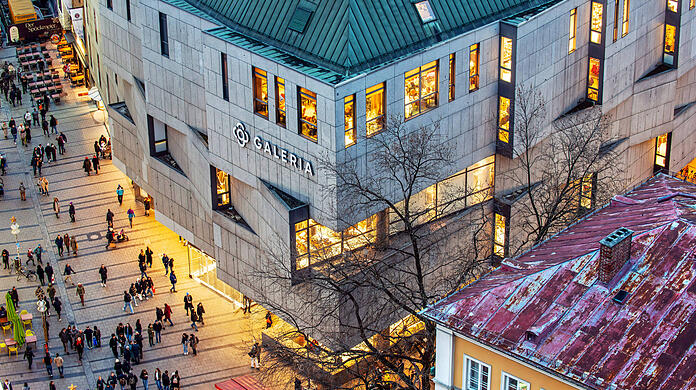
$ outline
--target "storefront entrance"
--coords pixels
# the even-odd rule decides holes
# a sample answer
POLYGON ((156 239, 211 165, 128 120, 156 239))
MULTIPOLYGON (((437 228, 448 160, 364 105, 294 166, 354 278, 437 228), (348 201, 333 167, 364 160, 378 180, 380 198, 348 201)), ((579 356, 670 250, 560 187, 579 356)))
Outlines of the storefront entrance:
POLYGON ((191 244, 187 244, 188 251, 189 271, 189 275, 195 280, 211 289, 241 307, 243 300, 243 294, 238 291, 217 278, 216 271, 217 261, 191 244))

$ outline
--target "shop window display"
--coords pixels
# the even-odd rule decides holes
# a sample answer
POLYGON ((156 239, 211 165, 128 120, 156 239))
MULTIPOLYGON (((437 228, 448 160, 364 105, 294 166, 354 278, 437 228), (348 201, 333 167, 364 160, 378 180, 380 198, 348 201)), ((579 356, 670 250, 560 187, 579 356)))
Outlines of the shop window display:
POLYGON ((423 66, 413 69, 405 74, 405 118, 408 119, 434 108, 438 106, 438 68, 437 61, 433 61, 423 66))
POLYGON ((253 77, 254 109, 254 113, 255 113, 268 119, 268 96, 267 73, 262 70, 257 68, 253 68, 253 77))
POLYGON ((226 172, 216 169, 215 175, 216 177, 216 188, 217 200, 216 202, 217 208, 226 208, 230 206, 230 185, 229 176, 226 172))
POLYGON ((355 144, 357 140, 355 127, 356 123, 355 114, 355 95, 350 95, 344 99, 344 129, 345 133, 344 140, 346 148, 355 144))
POLYGON ((665 27, 665 33, 664 54, 663 59, 664 63, 670 65, 674 65, 675 44, 676 40, 676 27, 668 24, 665 27))
POLYGON ((317 127, 317 97, 315 93, 300 87, 298 92, 300 105, 299 110, 299 133, 305 137, 315 142, 318 140, 317 127))
POLYGON ((663 168, 667 167, 668 143, 668 134, 664 134, 657 137, 656 142, 655 165, 659 166, 659 167, 663 168))
POLYGON ((589 62, 588 88, 587 96, 589 100, 598 101, 599 97, 599 87, 600 79, 599 81, 600 73, 600 60, 595 58, 590 57, 589 62))
POLYGON ((366 89, 366 135, 369 137, 378 133, 385 127, 386 98, 385 83, 381 83, 366 89))
POLYGON ((498 139, 503 142, 509 143, 510 116, 510 99, 509 99, 500 95, 499 100, 499 120, 498 139))
POLYGON ((469 57, 469 91, 472 92, 479 88, 479 43, 470 46, 469 57))
POLYGON ((276 123, 282 127, 286 127, 286 102, 285 79, 278 77, 275 78, 276 86, 276 123))
POLYGON ((512 58, 513 52, 512 39, 505 37, 501 37, 500 62, 500 79, 506 82, 512 82, 512 58))
POLYGON ((324 261, 348 251, 355 250, 375 241, 376 237, 376 216, 372 216, 341 232, 336 232, 329 228, 321 225, 312 219, 301 221, 295 224, 295 241, 296 269, 302 269, 319 262, 324 261))
POLYGON ((591 2, 591 7, 590 35, 590 42, 597 44, 601 44, 602 39, 603 13, 603 4, 595 2, 591 2))

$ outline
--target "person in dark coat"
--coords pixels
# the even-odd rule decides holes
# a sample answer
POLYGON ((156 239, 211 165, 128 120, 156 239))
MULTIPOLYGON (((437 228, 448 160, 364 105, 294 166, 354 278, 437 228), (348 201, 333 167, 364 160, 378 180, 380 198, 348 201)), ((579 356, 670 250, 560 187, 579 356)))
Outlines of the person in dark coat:
POLYGON ((70 216, 71 222, 75 222, 75 208, 72 202, 70 202, 69 210, 69 214, 70 216))
POLYGON ((54 297, 53 304, 54 309, 56 312, 58 317, 58 321, 61 321, 61 317, 62 303, 58 297, 56 297, 58 296, 54 297))
POLYGON ((99 160, 96 154, 91 158, 93 168, 95 172, 95 174, 98 174, 99 164, 99 160))
POLYGON ((91 173, 92 166, 90 162, 88 157, 85 157, 84 161, 83 162, 83 167, 84 171, 87 173, 88 177, 91 173))
POLYGON ((100 142, 96 141, 94 143, 94 152, 96 156, 99 156, 101 152, 101 147, 100 149, 99 143, 100 142))
POLYGON ((40 281, 42 287, 43 286, 45 285, 45 273, 43 268, 40 263, 39 263, 36 268, 37 275, 40 281))

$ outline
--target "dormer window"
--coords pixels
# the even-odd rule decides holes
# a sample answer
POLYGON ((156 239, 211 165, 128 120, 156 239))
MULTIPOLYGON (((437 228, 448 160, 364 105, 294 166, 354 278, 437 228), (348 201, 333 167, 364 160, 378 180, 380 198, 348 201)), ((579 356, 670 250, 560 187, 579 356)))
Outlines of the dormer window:
POLYGON ((417 10, 422 22, 427 23, 435 20, 436 17, 428 0, 420 1, 415 3, 416 10, 417 10))
POLYGON ((289 29, 297 32, 301 34, 305 31, 309 21, 313 14, 316 10, 317 4, 307 0, 300 0, 300 1, 290 19, 288 26, 289 29))

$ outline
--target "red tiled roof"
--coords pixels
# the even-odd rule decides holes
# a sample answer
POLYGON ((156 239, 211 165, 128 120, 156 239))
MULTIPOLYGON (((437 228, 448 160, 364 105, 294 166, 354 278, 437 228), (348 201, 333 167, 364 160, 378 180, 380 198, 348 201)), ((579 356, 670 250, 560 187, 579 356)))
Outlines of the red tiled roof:
POLYGON ((435 321, 460 333, 595 389, 667 390, 696 389, 696 186, 665 175, 658 175, 625 195, 615 197, 611 203, 520 257, 504 262, 502 266, 463 289, 427 308, 424 313, 435 321), (616 279, 608 285, 597 281, 599 241, 621 226, 634 231, 630 258, 616 279), (622 305, 612 299, 620 289, 630 293, 622 305), (525 340, 527 330, 537 335, 535 342, 525 340), (671 194, 680 194, 668 199, 660 199, 671 194))

